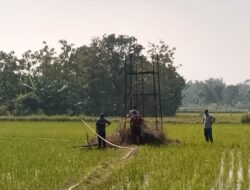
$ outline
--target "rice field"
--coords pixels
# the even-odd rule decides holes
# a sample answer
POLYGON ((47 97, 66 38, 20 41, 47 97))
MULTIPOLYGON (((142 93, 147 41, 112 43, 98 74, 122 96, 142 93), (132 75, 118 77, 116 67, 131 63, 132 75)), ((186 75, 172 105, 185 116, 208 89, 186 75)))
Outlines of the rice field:
MULTIPOLYGON (((86 142, 86 134, 85 129, 80 122, 37 122, 19 121, 13 122, 1 121, 0 126, 0 190, 26 190, 69 189, 73 184, 80 183, 75 189, 156 189, 168 189, 172 190, 181 189, 195 189, 222 190, 227 189, 246 190, 250 190, 250 125, 236 123, 226 124, 216 123, 213 128, 214 140, 213 144, 206 143, 203 136, 203 130, 200 124, 184 123, 165 123, 164 126, 168 137, 172 139, 177 139, 182 143, 158 146, 150 146, 148 145, 136 147, 134 153, 126 160, 119 159, 126 154, 126 150, 114 149, 99 150, 95 148, 91 149, 82 149, 75 147, 86 142)), ((107 129, 109 134, 117 128, 120 123, 114 122, 112 126, 107 129)), ((89 130, 88 135, 93 136, 89 130)), ((93 128, 95 123, 90 123, 93 128)))
MULTIPOLYGON (((172 138, 180 139, 181 144, 164 146, 144 146, 140 148, 138 155, 134 158, 121 170, 115 171, 111 177, 105 180, 101 185, 104 189, 169 189, 173 190, 178 189, 206 189, 211 190, 234 189, 238 190, 243 189, 250 189, 250 142, 249 138, 250 132, 250 125, 232 124, 220 124, 214 126, 214 138, 215 142, 211 145, 204 142, 202 129, 200 125, 196 124, 172 124, 164 127, 168 128, 168 135, 172 138)), ((100 188, 100 186, 95 188, 100 188)))
POLYGON ((75 183, 90 172, 100 163, 104 163, 108 160, 110 162, 120 156, 120 150, 116 149, 112 149, 107 151, 99 151, 95 149, 91 150, 81 150, 78 148, 72 148, 72 146, 81 145, 86 141, 85 136, 85 131, 79 122, 0 122, 0 190, 33 190, 62 189, 75 183))

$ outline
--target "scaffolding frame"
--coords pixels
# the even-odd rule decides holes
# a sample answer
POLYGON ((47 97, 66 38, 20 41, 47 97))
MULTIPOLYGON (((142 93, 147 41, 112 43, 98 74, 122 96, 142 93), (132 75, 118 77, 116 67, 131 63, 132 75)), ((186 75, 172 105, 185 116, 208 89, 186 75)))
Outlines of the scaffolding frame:
POLYGON ((147 70, 145 63, 147 61, 142 59, 144 58, 141 55, 136 61, 133 57, 133 54, 129 54, 129 55, 125 57, 124 68, 124 88, 125 92, 124 99, 124 111, 125 115, 132 109, 134 105, 138 106, 139 101, 141 105, 139 107, 141 108, 140 112, 142 117, 145 117, 145 98, 149 96, 154 98, 152 107, 154 108, 154 113, 150 116, 155 118, 155 122, 156 130, 158 130, 158 117, 160 120, 160 126, 163 127, 162 116, 161 95, 160 80, 159 57, 158 55, 152 57, 152 62, 150 63, 153 69, 147 70), (146 77, 151 75, 153 79, 153 88, 151 92, 145 92, 145 81, 146 77))

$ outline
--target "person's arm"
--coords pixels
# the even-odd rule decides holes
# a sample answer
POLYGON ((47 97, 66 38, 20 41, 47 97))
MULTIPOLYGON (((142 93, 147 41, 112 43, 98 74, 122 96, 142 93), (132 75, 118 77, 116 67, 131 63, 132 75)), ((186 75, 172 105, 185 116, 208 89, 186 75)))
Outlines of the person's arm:
POLYGON ((131 118, 130 121, 130 126, 133 126, 133 118, 131 118))
POLYGON ((211 121, 213 124, 216 120, 216 118, 212 116, 211 117, 211 121))
POLYGON ((112 125, 111 124, 111 122, 107 120, 107 125, 106 126, 112 125))

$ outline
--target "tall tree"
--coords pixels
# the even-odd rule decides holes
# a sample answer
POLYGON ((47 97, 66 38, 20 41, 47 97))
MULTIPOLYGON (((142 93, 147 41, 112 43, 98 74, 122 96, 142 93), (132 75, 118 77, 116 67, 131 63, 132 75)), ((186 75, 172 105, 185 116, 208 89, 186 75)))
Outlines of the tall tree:
POLYGON ((115 33, 110 35, 105 35, 100 38, 94 38, 89 46, 83 46, 77 49, 76 54, 76 60, 79 65, 81 65, 81 69, 82 73, 85 77, 83 86, 85 90, 86 97, 85 101, 83 100, 86 113, 91 114, 97 114, 104 111, 108 114, 121 114, 123 109, 122 108, 124 92, 124 82, 123 84, 124 76, 124 63, 125 55, 132 53, 138 56, 141 52, 143 48, 142 45, 138 44, 136 38, 123 35, 115 36, 115 33))
POLYGON ((0 102, 2 102, 4 104, 9 103, 7 102, 14 98, 16 97, 16 96, 20 91, 18 84, 20 78, 19 67, 19 62, 17 58, 14 54, 14 52, 6 53, 2 51, 0 51, 0 102))
MULTIPOLYGON (((143 51, 144 47, 138 43, 136 38, 132 36, 110 34, 97 38, 92 39, 91 44, 82 46, 77 48, 63 40, 58 41, 61 45, 61 50, 58 54, 54 48, 50 48, 45 41, 43 47, 37 51, 33 52, 29 50, 24 53, 21 59, 16 58, 13 53, 7 54, 0 51, 0 101, 10 103, 9 111, 18 115, 25 115, 39 112, 47 114, 98 114, 104 111, 109 115, 119 115, 123 114, 124 92, 124 63, 126 55, 133 54, 133 58, 136 62, 141 58, 145 63, 146 68, 152 67, 152 63, 149 60, 152 54, 159 54, 160 68, 161 71, 160 80, 161 78, 163 111, 164 115, 174 115, 181 102, 181 92, 185 84, 183 77, 178 74, 177 70, 178 66, 173 65, 173 57, 175 48, 170 48, 164 42, 160 42, 160 45, 152 44, 149 50, 150 56, 143 55, 143 51)), ((145 81, 146 90, 152 88, 152 77, 147 77, 145 81)))
POLYGON ((234 106, 237 100, 238 100, 239 92, 239 86, 233 85, 228 85, 225 89, 223 100, 223 102, 227 105, 234 106))
POLYGON ((180 66, 175 66, 173 61, 174 59, 174 53, 176 49, 174 48, 170 48, 165 42, 161 41, 160 40, 159 44, 150 44, 150 47, 148 51, 149 56, 151 57, 157 54, 158 55, 160 70, 160 78, 162 93, 162 105, 163 109, 162 110, 164 115, 174 115, 181 104, 182 96, 182 90, 184 89, 185 85, 185 81, 183 77, 177 72, 177 68, 180 66))

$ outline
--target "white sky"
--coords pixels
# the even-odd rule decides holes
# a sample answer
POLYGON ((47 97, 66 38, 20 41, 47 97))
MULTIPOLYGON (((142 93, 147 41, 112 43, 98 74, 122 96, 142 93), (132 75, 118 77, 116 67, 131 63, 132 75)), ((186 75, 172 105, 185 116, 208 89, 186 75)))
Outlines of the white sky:
POLYGON ((0 50, 7 52, 13 50, 19 55, 29 49, 36 50, 42 47, 42 41, 47 41, 50 47, 58 47, 58 39, 63 39, 78 46, 89 43, 92 37, 110 33, 132 35, 138 39, 138 42, 146 46, 148 42, 157 42, 161 39, 168 43, 172 47, 176 47, 175 63, 184 65, 178 71, 187 80, 205 80, 210 77, 219 78, 223 78, 227 84, 236 84, 250 78, 250 1, 248 0, 0 0, 0 50))

